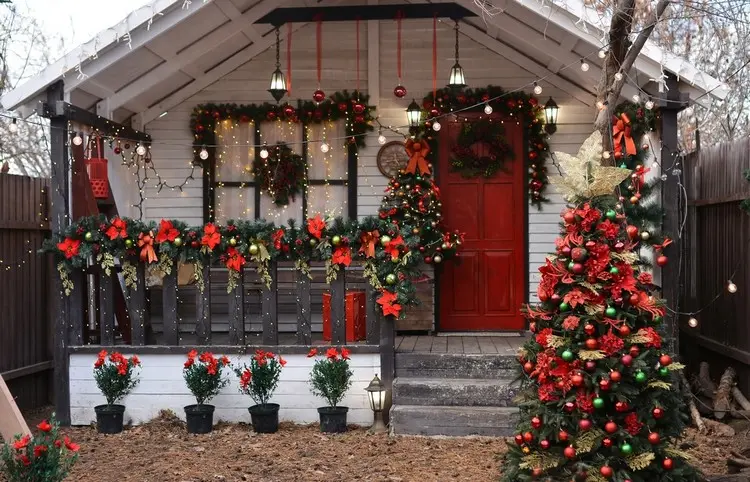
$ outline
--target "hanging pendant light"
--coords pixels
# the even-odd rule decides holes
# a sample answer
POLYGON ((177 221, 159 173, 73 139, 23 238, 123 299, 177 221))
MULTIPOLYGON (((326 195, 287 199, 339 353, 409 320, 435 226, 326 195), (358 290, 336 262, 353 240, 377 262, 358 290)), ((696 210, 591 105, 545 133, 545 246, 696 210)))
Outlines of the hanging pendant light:
POLYGON ((455 63, 451 69, 449 81, 447 87, 458 90, 463 89, 466 85, 464 72, 459 63, 459 23, 456 19, 454 28, 455 32, 455 63))
POLYGON ((277 102, 278 103, 284 96, 287 92, 286 83, 286 79, 280 68, 280 31, 278 27, 276 29, 276 69, 273 73, 271 78, 270 87, 268 91, 277 102))
POLYGON ((419 127, 421 120, 421 109, 414 99, 408 106, 406 111, 408 123, 411 128, 415 128, 419 127))

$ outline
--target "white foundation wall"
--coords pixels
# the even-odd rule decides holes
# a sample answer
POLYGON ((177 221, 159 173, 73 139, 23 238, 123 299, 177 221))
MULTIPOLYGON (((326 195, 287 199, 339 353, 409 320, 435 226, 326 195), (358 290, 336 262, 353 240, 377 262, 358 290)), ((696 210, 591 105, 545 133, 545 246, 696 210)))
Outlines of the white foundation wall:
MULTIPOLYGON (((119 403, 126 406, 124 419, 126 423, 140 424, 156 418, 161 410, 171 410, 184 421, 184 406, 196 403, 195 399, 185 386, 182 369, 186 356, 181 354, 150 355, 139 355, 141 360, 140 381, 136 389, 119 403)), ((301 354, 282 355, 287 362, 282 371, 278 388, 271 402, 280 404, 280 420, 303 424, 319 422, 317 408, 326 405, 325 401, 312 395, 308 381, 314 359, 301 354)), ((94 406, 106 403, 93 378, 93 365, 97 354, 71 354, 70 359, 70 380, 71 424, 76 425, 88 425, 95 421, 94 406)), ((352 386, 340 406, 349 406, 348 423, 370 426, 373 419, 365 389, 375 374, 380 375, 380 354, 353 354, 349 365, 354 373, 352 386)), ((220 421, 249 423, 251 417, 246 409, 255 403, 249 397, 240 393, 236 376, 231 371, 228 375, 230 382, 210 403, 215 406, 214 423, 220 421)), ((250 355, 241 357, 227 354, 233 363, 250 361, 250 355)))

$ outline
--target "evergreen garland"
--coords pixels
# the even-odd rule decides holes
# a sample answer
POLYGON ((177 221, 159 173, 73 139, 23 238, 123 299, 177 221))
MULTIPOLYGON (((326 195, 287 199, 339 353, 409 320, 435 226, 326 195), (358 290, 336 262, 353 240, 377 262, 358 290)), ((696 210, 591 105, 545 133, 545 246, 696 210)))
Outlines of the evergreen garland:
POLYGON ((513 157, 513 152, 504 137, 504 128, 500 122, 487 119, 481 119, 476 121, 463 124, 456 144, 452 150, 451 166, 453 170, 460 173, 465 178, 485 177, 490 178, 503 168, 505 162, 513 157), (482 153, 481 155, 476 152, 478 147, 482 153), (483 148, 488 151, 483 153, 483 148))

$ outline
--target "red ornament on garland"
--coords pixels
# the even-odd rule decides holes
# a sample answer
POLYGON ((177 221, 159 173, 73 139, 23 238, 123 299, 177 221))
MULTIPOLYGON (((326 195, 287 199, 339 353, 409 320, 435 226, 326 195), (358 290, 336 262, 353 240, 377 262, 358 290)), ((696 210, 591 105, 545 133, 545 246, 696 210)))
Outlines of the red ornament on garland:
POLYGON ((569 413, 573 412, 575 409, 575 403, 571 402, 566 402, 564 405, 564 410, 569 413))
POLYGON ((275 112, 273 111, 268 111, 266 116, 268 121, 273 121, 275 120, 277 116, 275 112))
POLYGON ((608 479, 612 477, 613 475, 613 469, 610 467, 605 465, 600 468, 600 473, 604 478, 608 479))
POLYGON ((621 357, 621 363, 626 367, 632 366, 633 358, 630 354, 626 354, 621 357))
POLYGON ((584 366, 586 371, 591 372, 595 371, 596 369, 596 362, 592 360, 587 360, 584 366))
POLYGON ((632 225, 628 225, 626 229, 626 231, 630 239, 636 239, 638 236, 638 229, 637 227, 632 225))
POLYGON ((670 458, 665 458, 662 463, 664 469, 670 471, 673 469, 673 460, 670 458))
POLYGON ((632 357, 636 357, 640 355, 640 350, 638 346, 633 345, 633 346, 630 347, 630 354, 632 357))
POLYGON ((515 442, 515 443, 520 446, 523 445, 524 442, 522 434, 518 434, 514 436, 515 442))
POLYGON ((631 330, 630 327, 626 325, 622 325, 619 329, 619 335, 622 337, 626 337, 630 335, 631 334, 631 330))
POLYGON ((657 407, 652 410, 652 415, 654 419, 661 419, 664 415, 664 410, 661 408, 657 407))
POLYGON ((605 437, 602 441, 602 445, 606 448, 610 448, 613 444, 613 440, 608 437, 605 437))
POLYGON ((650 444, 654 445, 658 445, 660 442, 660 437, 658 433, 656 432, 650 432, 648 436, 648 440, 650 444))
POLYGON ((611 383, 609 379, 603 379, 599 381, 599 386, 602 391, 606 391, 610 390, 611 386, 611 383))
POLYGON ((570 446, 569 446, 564 449, 564 456, 569 459, 571 459, 575 458, 576 454, 574 447, 570 446))
POLYGON ((579 428, 584 431, 588 431, 591 427, 592 426, 592 422, 588 419, 581 419, 579 422, 579 428))
POLYGON ((542 426, 542 422, 540 418, 538 417, 533 417, 531 420, 531 424, 534 429, 538 429, 542 426))
POLYGON ((627 402, 618 401, 615 405, 615 410, 618 412, 623 413, 628 411, 630 407, 628 403, 627 402))
POLYGON ((566 431, 562 430, 560 430, 558 434, 558 439, 561 441, 568 441, 569 437, 569 435, 566 431))
POLYGON ((672 362, 672 360, 670 356, 666 354, 664 354, 660 356, 659 360, 659 364, 664 367, 669 366, 672 362))
POLYGON ((578 387, 582 386, 584 382, 584 378, 579 374, 575 374, 571 377, 571 381, 574 386, 578 387))
POLYGON ((540 447, 544 450, 548 450, 551 445, 549 441, 545 439, 540 441, 540 447))
POLYGON ((113 149, 113 150, 116 155, 117 155, 121 154, 122 150, 119 146, 118 146, 113 149))
POLYGON ((401 98, 405 97, 407 93, 407 89, 402 85, 397 85, 394 89, 393 93, 397 98, 401 98))
POLYGON ((529 443, 531 443, 533 440, 533 434, 530 432, 526 432, 523 434, 523 438, 524 442, 529 443))
POLYGON ((293 117, 296 113, 296 112, 295 108, 288 104, 286 104, 283 109, 284 115, 287 117, 293 117))
POLYGON ((594 334, 596 329, 594 325, 589 323, 587 323, 584 327, 584 332, 588 335, 592 335, 594 334))
POLYGON ((316 103, 320 103, 324 101, 326 97, 325 92, 320 89, 319 89, 314 92, 312 97, 313 99, 316 103))
POLYGON ((572 224, 576 222, 576 218, 575 214, 571 211, 567 211, 563 216, 564 221, 568 224, 572 224))
POLYGON ((530 374, 534 369, 534 365, 530 362, 526 362, 523 367, 525 373, 530 374))
POLYGON ((612 382, 619 383, 621 380, 622 375, 621 374, 619 371, 615 370, 610 373, 610 379, 612 382))
POLYGON ((585 345, 588 350, 595 350, 597 349, 599 345, 598 341, 594 338, 589 338, 585 340, 585 345))
POLYGON ((657 265, 661 267, 665 266, 668 262, 668 258, 666 256, 662 255, 660 255, 656 260, 657 265))
POLYGON ((353 106, 353 110, 355 114, 362 114, 366 111, 366 106, 362 103, 358 101, 356 102, 355 102, 353 106))
POLYGON ((613 434, 613 433, 617 432, 618 428, 617 424, 612 421, 610 421, 605 424, 604 429, 607 433, 613 434))

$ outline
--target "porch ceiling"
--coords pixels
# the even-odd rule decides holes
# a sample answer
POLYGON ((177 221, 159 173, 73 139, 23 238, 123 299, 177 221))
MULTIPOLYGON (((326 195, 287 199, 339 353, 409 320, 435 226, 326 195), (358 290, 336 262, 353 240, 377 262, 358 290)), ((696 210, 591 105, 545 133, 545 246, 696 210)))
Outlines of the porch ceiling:
MULTIPOLYGON (((183 0, 156 0, 152 10, 147 6, 134 13, 140 23, 130 26, 130 44, 126 41, 122 23, 99 34, 97 38, 73 51, 21 86, 2 97, 2 105, 8 110, 18 110, 23 115, 31 112, 47 86, 64 76, 68 101, 120 122, 138 113, 140 126, 150 121, 274 45, 273 26, 255 23, 281 7, 335 7, 342 0, 218 0, 195 2, 187 9, 182 8, 183 0)), ((601 60, 591 53, 596 51, 601 36, 591 25, 585 32, 576 23, 584 11, 576 12, 576 0, 568 0, 574 4, 572 11, 556 10, 542 13, 536 0, 497 0, 494 4, 505 12, 492 18, 485 17, 472 0, 457 0, 458 4, 478 16, 462 18, 461 32, 490 50, 545 80, 584 104, 591 105, 594 100, 593 88, 601 74, 601 60), (564 67, 576 64, 583 56, 588 56, 589 72, 564 67)), ((647 46, 622 94, 628 97, 649 86, 661 73, 661 65, 678 75, 693 99, 709 92, 713 97, 724 98, 727 92, 723 84, 683 61, 666 55, 652 45, 647 46)), ((368 0, 369 5, 405 3, 397 0, 368 0)), ((406 0, 411 4, 447 2, 423 0, 406 0)), ((299 22, 293 25, 299 28, 306 24, 299 22)))

